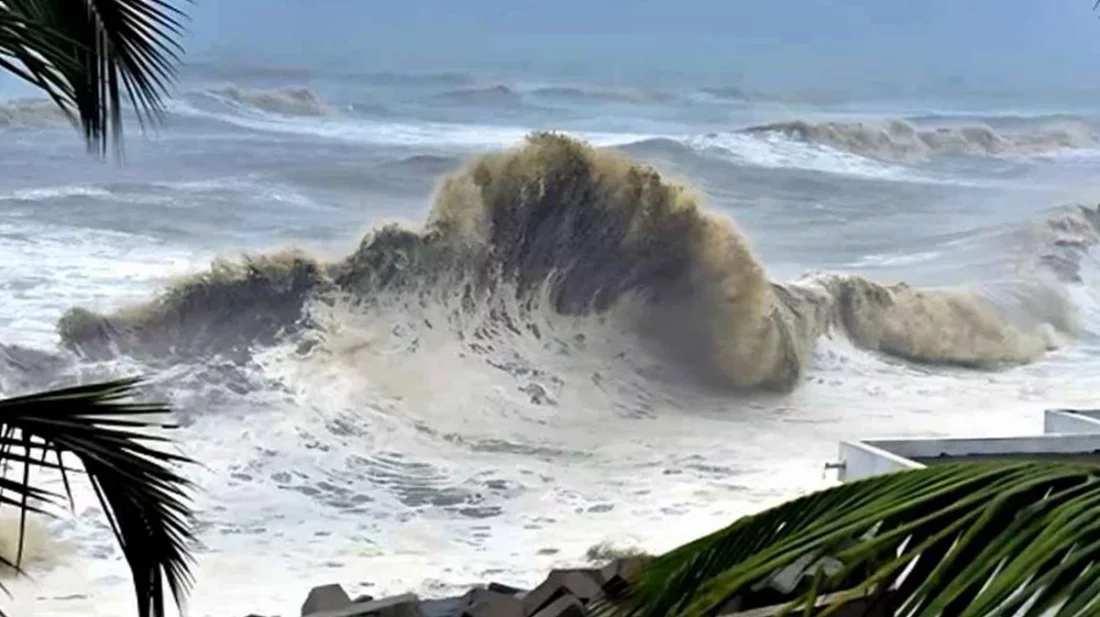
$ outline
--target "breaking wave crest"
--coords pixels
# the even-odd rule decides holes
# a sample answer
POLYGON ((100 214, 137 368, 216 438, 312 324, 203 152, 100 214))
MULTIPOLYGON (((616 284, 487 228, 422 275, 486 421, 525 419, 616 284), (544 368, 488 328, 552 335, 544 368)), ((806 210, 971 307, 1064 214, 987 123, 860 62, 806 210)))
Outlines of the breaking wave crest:
POLYGON ((673 95, 654 90, 597 88, 570 86, 545 86, 533 90, 529 93, 540 98, 568 103, 651 103, 670 100, 673 95))
POLYGON ((1065 122, 1037 128, 1021 134, 1002 134, 985 124, 931 128, 921 128, 903 120, 895 120, 883 123, 841 122, 813 123, 801 120, 795 120, 751 127, 741 131, 748 134, 777 134, 798 141, 825 145, 863 156, 892 161, 918 161, 934 156, 952 155, 979 156, 1034 155, 1095 146, 1097 140, 1087 126, 1079 122, 1065 122))
POLYGON ((457 89, 434 95, 431 100, 437 103, 465 106, 472 106, 509 107, 521 105, 523 101, 520 93, 504 85, 486 87, 457 89))
POLYGON ((326 116, 335 113, 333 109, 322 101, 318 95, 308 88, 297 87, 274 89, 246 89, 233 86, 212 90, 207 93, 216 97, 240 106, 245 106, 264 112, 295 116, 326 116))
POLYGON ((533 108, 542 103, 577 104, 630 103, 651 103, 669 100, 672 96, 653 90, 598 88, 571 86, 546 86, 530 88, 519 88, 498 84, 493 86, 456 88, 433 95, 429 100, 434 103, 463 106, 507 107, 512 108, 524 107, 533 108))
POLYGON ((215 263, 210 271, 175 282, 151 302, 105 316, 73 308, 58 325, 64 345, 86 356, 101 357, 123 353, 175 358, 217 351, 246 357, 252 349, 320 327, 309 307, 339 303, 365 316, 389 299, 402 298, 408 308, 447 305, 451 312, 446 325, 424 319, 422 328, 451 327, 473 353, 499 330, 538 338, 540 318, 548 315, 593 323, 610 323, 676 368, 721 388, 791 389, 806 371, 815 339, 838 331, 856 345, 911 360, 972 366, 1026 362, 1038 357, 1054 344, 1050 325, 1027 328, 1014 325, 992 303, 972 292, 881 285, 853 275, 815 274, 787 284, 771 282, 743 233, 728 218, 703 208, 698 194, 615 151, 599 150, 558 134, 533 134, 522 147, 481 157, 441 180, 432 210, 421 230, 389 224, 368 234, 351 256, 325 264, 297 251, 215 263), (468 326, 475 314, 480 325, 468 326))

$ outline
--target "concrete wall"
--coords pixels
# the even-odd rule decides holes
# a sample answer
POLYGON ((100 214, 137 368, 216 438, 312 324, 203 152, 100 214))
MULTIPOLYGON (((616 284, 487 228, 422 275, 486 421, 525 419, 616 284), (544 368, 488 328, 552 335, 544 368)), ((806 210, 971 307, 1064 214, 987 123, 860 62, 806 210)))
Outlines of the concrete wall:
POLYGON ((839 455, 838 479, 843 482, 858 480, 869 476, 911 469, 923 468, 924 465, 905 458, 887 450, 872 445, 868 442, 840 442, 839 455))
MULTIPOLYGON (((855 442, 841 442, 839 451, 840 463, 837 477, 842 481, 852 481, 874 475, 924 467, 927 460, 973 457, 1019 457, 1029 455, 1042 455, 1067 458, 1079 456, 1083 459, 1094 459, 1100 451, 1100 432, 1092 433, 1080 432, 1019 437, 969 438, 881 439, 855 442)), ((1095 426, 1100 427, 1100 420, 1095 426)))
POLYGON ((1049 434, 1082 433, 1100 433, 1100 410, 1047 410, 1044 414, 1044 433, 1049 434))
POLYGON ((916 459, 978 455, 1019 454, 1037 454, 1056 453, 1061 454, 1092 453, 1100 450, 1100 433, 1078 433, 1074 434, 1052 434, 1031 436, 978 438, 936 438, 912 439, 869 440, 864 443, 908 459, 916 459))

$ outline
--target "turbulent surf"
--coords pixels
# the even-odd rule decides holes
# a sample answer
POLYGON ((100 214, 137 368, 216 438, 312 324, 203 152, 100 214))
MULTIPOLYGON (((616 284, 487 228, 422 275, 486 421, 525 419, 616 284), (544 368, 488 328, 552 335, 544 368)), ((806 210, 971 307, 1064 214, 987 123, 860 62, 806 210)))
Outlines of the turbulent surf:
POLYGON ((531 135, 522 147, 480 157, 440 181, 431 211, 421 230, 389 225, 367 235, 354 253, 339 261, 324 264, 298 252, 256 257, 239 262, 219 262, 210 271, 176 283, 154 301, 104 316, 76 309, 60 322, 63 343, 87 356, 102 357, 121 351, 137 355, 188 354, 214 345, 240 353, 309 326, 309 302, 346 302, 367 313, 381 296, 413 296, 423 303, 456 299, 454 311, 481 314, 537 336, 537 313, 612 320, 683 372, 717 388, 790 390, 805 373, 813 345, 819 337, 839 332, 861 347, 916 361, 980 366, 1033 361, 1056 343, 1052 325, 1027 329, 1012 323, 980 295, 961 289, 916 289, 905 284, 883 285, 854 275, 818 274, 789 283, 771 282, 745 236, 730 219, 705 208, 702 196, 662 175, 657 169, 554 133, 531 135))
MULTIPOLYGON (((465 592, 472 580, 537 585, 549 568, 578 566, 597 542, 659 553, 785 497, 822 486, 821 469, 840 441, 878 435, 1027 433, 1044 407, 1094 407, 1100 372, 1100 210, 1096 204, 1098 114, 1093 109, 988 100, 869 100, 847 93, 665 78, 648 80, 498 73, 376 72, 348 67, 189 65, 156 133, 127 140, 127 165, 107 165, 84 155, 64 116, 44 100, 0 102, 0 150, 10 169, 0 182, 0 391, 4 396, 104 378, 143 375, 143 395, 172 405, 179 450, 203 463, 187 472, 198 488, 195 615, 280 614, 297 609, 308 586, 340 581, 352 596, 416 592, 427 598, 465 592)), ((133 609, 129 574, 90 489, 77 484, 75 516, 42 523, 43 539, 24 554, 43 587, 13 594, 34 600, 26 614, 123 614, 133 609)), ((0 520, 0 554, 11 534, 0 520)))
POLYGON ((1081 122, 1062 122, 1009 134, 1002 134, 985 124, 978 124, 921 128, 903 119, 880 123, 866 122, 824 122, 818 123, 796 120, 751 127, 743 130, 748 134, 777 134, 801 141, 826 145, 859 155, 895 161, 917 161, 933 156, 961 155, 976 156, 1025 155, 1043 154, 1094 146, 1097 141, 1090 129, 1081 122))

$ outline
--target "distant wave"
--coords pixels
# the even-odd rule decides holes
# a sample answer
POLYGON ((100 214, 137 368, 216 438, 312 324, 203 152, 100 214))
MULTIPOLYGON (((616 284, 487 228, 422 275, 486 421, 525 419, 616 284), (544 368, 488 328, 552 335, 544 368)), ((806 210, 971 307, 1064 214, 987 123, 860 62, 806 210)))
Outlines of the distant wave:
POLYGON ((489 86, 491 87, 457 89, 434 95, 430 98, 430 102, 454 105, 496 107, 511 107, 523 105, 523 95, 504 85, 489 86))
POLYGON ((685 140, 666 137, 653 137, 621 145, 619 149, 634 156, 665 158, 674 159, 687 155, 698 154, 698 150, 688 145, 685 140))
POLYGON ((266 66, 228 63, 223 61, 214 62, 190 61, 183 66, 181 72, 186 76, 197 76, 201 78, 235 81, 247 83, 298 82, 318 78, 328 78, 380 86, 413 87, 435 86, 440 87, 468 85, 476 82, 475 78, 469 74, 458 72, 402 72, 392 71, 370 72, 348 70, 290 67, 270 65, 266 66))
POLYGON ((208 272, 176 282, 154 301, 105 316, 74 308, 58 325, 65 346, 89 357, 110 357, 120 352, 174 361, 189 354, 218 353, 245 358, 255 346, 271 344, 288 333, 319 327, 307 307, 314 298, 351 303, 350 309, 368 314, 385 298, 404 297, 406 310, 414 313, 430 305, 451 307, 445 319, 411 318, 409 328, 452 328, 469 353, 482 353, 518 335, 541 339, 540 320, 549 315, 616 324, 622 333, 703 381, 722 388, 791 389, 808 369, 811 350, 817 338, 839 332, 861 347, 920 362, 981 366, 1032 361, 1055 344, 1053 326, 1045 323, 1030 330, 1008 321, 991 302, 970 291, 879 284, 851 274, 815 274, 790 283, 771 282, 743 233, 726 216, 704 209, 693 189, 669 182, 656 170, 630 161, 614 150, 596 150, 564 136, 537 133, 519 148, 483 156, 443 179, 423 230, 388 225, 365 236, 356 252, 334 263, 322 263, 296 252, 219 262, 208 272))
POLYGON ((638 157, 681 163, 687 159, 718 160, 733 164, 774 169, 804 170, 877 179, 927 181, 925 179, 908 173, 905 168, 873 160, 829 147, 795 142, 783 139, 763 139, 756 136, 732 133, 714 133, 683 138, 659 137, 648 138, 617 146, 622 151, 638 157))
POLYGON ((734 86, 721 86, 717 87, 708 87, 702 88, 698 91, 716 99, 731 101, 766 101, 773 100, 774 97, 758 91, 748 90, 734 86))
POLYGON ((941 127, 948 126, 987 125, 1000 130, 1025 130, 1031 128, 1041 128, 1066 124, 1073 125, 1081 125, 1097 118, 1085 115, 1070 113, 1036 113, 1032 114, 1004 112, 956 112, 945 111, 907 116, 903 120, 924 128, 929 125, 941 127))
POLYGON ((319 96, 308 88, 295 87, 265 90, 246 89, 233 86, 207 91, 214 96, 241 105, 265 112, 293 116, 325 116, 334 114, 335 110, 321 100, 319 96))
POLYGON ((223 61, 215 62, 189 61, 181 69, 182 75, 194 75, 209 78, 251 80, 301 81, 310 78, 310 71, 301 68, 289 67, 234 64, 223 61))
POLYGON ((650 90, 595 88, 588 88, 572 86, 547 86, 533 89, 528 93, 535 97, 559 102, 583 104, 588 103, 643 103, 662 102, 671 99, 672 95, 658 91, 650 90))
POLYGON ((781 92, 772 92, 756 90, 752 90, 737 86, 712 86, 701 88, 695 91, 696 95, 702 95, 707 98, 725 102, 756 103, 784 103, 829 105, 847 102, 847 97, 837 93, 812 90, 781 92))
POLYGON ((460 157, 433 155, 414 155, 394 161, 388 161, 378 165, 377 169, 406 172, 418 175, 427 175, 438 176, 459 165, 461 161, 460 157))
POLYGON ((385 105, 373 102, 352 102, 345 107, 349 115, 377 118, 385 118, 398 117, 402 115, 385 105))
POLYGON ((235 113, 214 112, 191 105, 178 103, 172 106, 173 113, 216 121, 258 131, 297 135, 355 143, 407 146, 424 146, 458 148, 465 150, 507 146, 521 139, 526 132, 523 128, 428 122, 394 122, 366 117, 351 118, 341 117, 275 117, 258 117, 235 113))
MULTIPOLYGON (((237 113, 233 110, 211 110, 199 105, 177 104, 172 108, 176 113, 209 119, 255 130, 304 135, 343 141, 384 145, 425 146, 476 151, 510 146, 522 140, 530 129, 520 126, 434 122, 388 119, 386 114, 328 113, 322 116, 267 112, 269 117, 237 113)), ((697 135, 664 135, 578 131, 573 134, 599 147, 615 146, 646 156, 651 154, 675 156, 686 148, 703 155, 717 155, 733 163, 773 168, 791 168, 876 178, 894 178, 921 181, 929 180, 914 176, 902 167, 855 154, 829 145, 801 142, 770 131, 746 131, 697 135)), ((264 105, 270 110, 280 109, 287 111, 283 100, 277 105, 264 105)), ((236 104, 249 110, 257 107, 236 104)), ((266 103, 267 96, 259 102, 266 103)))
POLYGON ((557 86, 542 87, 531 90, 532 95, 544 98, 569 102, 632 102, 632 97, 620 92, 600 90, 592 90, 575 87, 557 86))
POLYGON ((376 72, 372 73, 360 73, 347 75, 360 81, 377 85, 418 87, 433 86, 457 86, 470 85, 476 82, 475 78, 467 73, 455 72, 430 72, 426 73, 412 72, 405 73, 399 72, 376 72))
POLYGON ((611 103, 648 103, 666 101, 671 95, 651 90, 599 88, 590 88, 574 86, 545 86, 528 89, 521 89, 506 85, 499 84, 485 87, 465 87, 453 89, 432 96, 429 100, 433 103, 455 105, 489 107, 532 107, 540 103, 576 104, 611 103))
MULTIPOLYGON (((307 117, 321 117, 338 115, 337 110, 309 88, 248 89, 234 86, 191 92, 188 97, 211 100, 241 109, 288 116, 307 117)), ((17 99, 0 102, 0 127, 15 127, 40 128, 69 125, 69 117, 50 99, 17 99)), ((180 101, 168 101, 168 110, 173 111, 188 111, 193 115, 217 115, 203 112, 180 101)))
MULTIPOLYGON (((210 110, 204 106, 185 101, 173 101, 169 107, 172 112, 180 115, 211 120, 259 131, 301 135, 357 143, 406 146, 429 146, 435 148, 452 148, 464 150, 479 150, 512 146, 521 140, 530 130, 521 126, 516 126, 419 121, 412 120, 392 121, 366 116, 349 116, 344 114, 322 117, 276 115, 272 114, 266 117, 237 113, 232 110, 210 110)), ((583 137, 600 146, 623 144, 645 139, 645 134, 585 132, 583 137)))
POLYGON ((901 166, 859 155, 824 144, 801 142, 771 133, 732 132, 728 133, 711 133, 684 138, 683 142, 697 152, 711 156, 717 156, 735 163, 775 169, 798 169, 879 179, 927 181, 901 166))
MULTIPOLYGON (((673 157, 683 155, 683 148, 672 143, 676 142, 706 156, 718 156, 733 163, 780 169, 787 168, 904 181, 939 182, 948 180, 922 176, 915 171, 895 164, 922 160, 934 155, 961 154, 988 156, 1014 154, 1039 154, 1094 145, 1093 135, 1081 124, 1048 125, 1044 130, 1017 136, 1003 135, 986 126, 933 129, 922 129, 901 120, 888 123, 811 123, 799 121, 758 126, 729 132, 685 135, 579 132, 574 134, 599 146, 619 146, 637 154, 673 157)), ((204 92, 232 108, 184 103, 172 107, 179 114, 198 116, 252 129, 384 145, 410 145, 477 150, 510 146, 521 140, 529 129, 519 126, 418 121, 395 117, 386 109, 360 108, 354 105, 338 110, 309 89, 250 90, 234 87, 204 92), (266 115, 244 113, 240 111, 258 111, 266 115)), ((460 89, 432 95, 439 104, 509 109, 519 105, 530 109, 522 94, 503 85, 477 89, 460 89)), ((562 96, 578 95, 583 90, 564 90, 562 96)))
POLYGON ((18 100, 0 101, 0 127, 8 127, 41 128, 67 125, 69 121, 66 115, 53 101, 46 99, 16 99, 18 100))
MULTIPOLYGON (((687 136, 621 133, 575 132, 576 136, 600 147, 617 147, 642 156, 664 156, 674 158, 688 152, 705 156, 716 155, 733 163, 773 168, 801 169, 874 178, 928 180, 906 174, 904 168, 822 145, 802 143, 771 134, 737 132, 687 136)), ((210 119, 254 130, 303 135, 359 143, 407 146, 423 146, 474 151, 512 146, 523 139, 529 130, 520 126, 510 126, 431 122, 391 121, 367 115, 360 116, 259 118, 240 114, 211 111, 185 105, 177 105, 173 108, 176 113, 210 119)))
POLYGON ((1096 145, 1096 138, 1087 127, 1079 123, 1067 123, 1045 127, 1020 135, 1003 135, 987 125, 978 125, 921 129, 906 121, 898 120, 883 123, 833 122, 813 123, 799 120, 750 127, 740 132, 751 135, 772 134, 807 143, 822 144, 862 156, 891 161, 917 161, 933 156, 948 155, 989 156, 1042 154, 1096 145))

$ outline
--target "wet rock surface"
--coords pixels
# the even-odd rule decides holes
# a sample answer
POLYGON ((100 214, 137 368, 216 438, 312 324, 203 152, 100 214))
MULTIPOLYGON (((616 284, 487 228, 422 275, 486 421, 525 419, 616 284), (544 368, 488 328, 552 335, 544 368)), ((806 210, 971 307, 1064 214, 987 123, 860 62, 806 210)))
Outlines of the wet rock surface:
POLYGON ((590 605, 601 598, 614 597, 625 589, 628 579, 645 564, 644 557, 629 557, 614 560, 601 568, 552 570, 542 583, 530 591, 494 582, 473 588, 463 595, 436 599, 421 599, 413 593, 375 599, 369 596, 361 596, 353 602, 339 584, 322 585, 311 590, 302 606, 301 617, 587 617, 590 605))

